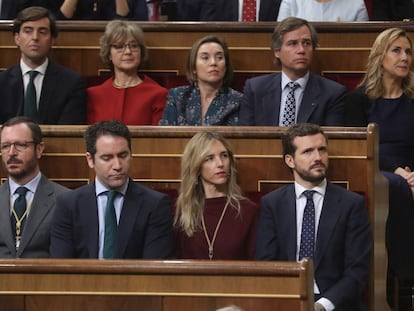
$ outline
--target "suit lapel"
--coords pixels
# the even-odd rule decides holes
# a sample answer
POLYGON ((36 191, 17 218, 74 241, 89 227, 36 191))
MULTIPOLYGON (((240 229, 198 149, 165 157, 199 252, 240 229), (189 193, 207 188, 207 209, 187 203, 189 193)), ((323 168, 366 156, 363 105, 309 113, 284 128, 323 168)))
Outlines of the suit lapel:
POLYGON ((93 183, 88 185, 80 195, 79 198, 79 202, 82 202, 81 206, 78 206, 79 210, 79 213, 84 214, 80 217, 81 219, 81 225, 84 232, 90 232, 87 245, 90 258, 98 258, 99 240, 99 227, 98 210, 96 194, 96 190, 95 183, 93 183))
POLYGON ((297 123, 304 122, 308 122, 313 112, 318 106, 318 98, 321 91, 319 85, 312 74, 310 74, 308 82, 305 89, 300 107, 297 118, 297 123))
POLYGON ((286 189, 287 191, 285 198, 288 198, 285 205, 285 218, 280 219, 286 219, 285 227, 286 229, 286 234, 281 236, 280 239, 287 240, 283 243, 286 243, 286 250, 289 261, 296 261, 297 243, 296 208, 296 198, 294 185, 292 184, 286 189))
POLYGON ((340 214, 341 204, 341 197, 337 190, 328 182, 318 227, 315 257, 314 259, 315 271, 318 266, 328 246, 330 238, 333 234, 338 218, 340 214))
POLYGON ((44 176, 42 175, 38 185, 35 193, 30 211, 29 217, 27 219, 22 236, 21 243, 18 251, 17 252, 17 256, 23 253, 25 248, 33 237, 40 224, 42 223, 44 219, 53 207, 54 203, 54 199, 53 195, 54 189, 44 176))
POLYGON ((15 243, 15 237, 12 232, 11 224, 10 205, 10 190, 8 180, 0 188, 0 226, 2 229, 0 233, 3 237, 2 238, 13 256, 14 257, 16 252, 15 243))
POLYGON ((54 90, 56 89, 56 85, 58 80, 58 77, 55 65, 49 60, 48 66, 45 72, 44 80, 43 80, 41 93, 39 103, 39 120, 46 120, 47 113, 48 107, 48 103, 53 102, 53 98, 51 98, 54 94, 54 90))
POLYGON ((10 92, 14 94, 15 94, 15 102, 16 106, 15 111, 16 111, 14 115, 23 115, 24 99, 24 87, 22 73, 19 65, 15 65, 10 71, 10 92))
POLYGON ((142 201, 141 190, 130 179, 128 186, 124 199, 121 215, 118 227, 119 228, 118 235, 118 243, 117 256, 120 258, 124 258, 124 253, 126 249, 128 241, 130 240, 130 235, 132 234, 137 217, 142 201))
POLYGON ((272 79, 269 79, 269 85, 265 88, 269 91, 266 92, 262 98, 261 104, 263 108, 265 119, 265 124, 269 125, 278 126, 279 124, 280 107, 281 89, 281 73, 272 75, 272 79))

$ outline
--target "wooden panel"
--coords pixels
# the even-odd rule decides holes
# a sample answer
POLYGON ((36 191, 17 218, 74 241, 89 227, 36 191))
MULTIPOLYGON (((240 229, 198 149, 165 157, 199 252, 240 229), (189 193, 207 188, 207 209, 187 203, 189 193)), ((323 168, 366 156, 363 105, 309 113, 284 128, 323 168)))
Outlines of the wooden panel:
MULTIPOLYGON (((270 49, 271 35, 276 24, 275 22, 263 22, 251 24, 238 23, 190 22, 186 23, 172 22, 159 23, 143 22, 136 22, 143 28, 147 45, 149 49, 149 61, 143 66, 144 70, 166 71, 175 72, 180 75, 185 75, 185 61, 191 46, 197 39, 209 34, 216 34, 226 39, 228 43, 234 67, 237 72, 265 73, 281 69, 273 65, 273 57, 270 49)), ((320 44, 315 54, 312 67, 313 72, 318 73, 325 71, 364 71, 368 54, 375 37, 383 30, 390 27, 401 27, 410 32, 414 31, 413 24, 401 22, 388 22, 342 23, 320 22, 313 23, 318 32, 320 44)), ((52 59, 86 76, 96 76, 100 70, 108 68, 100 61, 99 53, 99 38, 103 33, 106 22, 102 21, 89 22, 85 21, 58 21, 60 32, 51 55, 52 59)), ((10 21, 0 21, 0 68, 7 68, 16 63, 19 55, 14 43, 10 21)))
POLYGON ((36 260, 0 260, 0 299, 5 298, 11 304, 9 310, 35 311, 60 310, 135 310, 162 311, 193 311, 195 306, 198 311, 211 311, 216 307, 231 303, 240 305, 247 311, 295 310, 302 311, 313 311, 313 269, 311 261, 293 262, 266 262, 201 261, 194 260, 180 261, 86 260, 59 260, 40 259, 36 260), (24 300, 24 308, 20 309, 22 304, 24 300))

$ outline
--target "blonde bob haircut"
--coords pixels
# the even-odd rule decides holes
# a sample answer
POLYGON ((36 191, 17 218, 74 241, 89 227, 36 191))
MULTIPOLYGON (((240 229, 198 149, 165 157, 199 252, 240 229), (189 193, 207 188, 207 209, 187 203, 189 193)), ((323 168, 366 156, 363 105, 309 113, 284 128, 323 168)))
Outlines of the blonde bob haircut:
MULTIPOLYGON (((374 99, 382 97, 385 91, 382 79, 384 71, 383 64, 384 58, 394 41, 401 37, 406 38, 410 44, 410 48, 413 49, 413 44, 405 30, 398 28, 390 28, 380 33, 375 40, 372 47, 368 58, 367 69, 363 79, 359 85, 365 88, 365 93, 369 98, 374 99)), ((408 97, 413 98, 414 96, 414 76, 412 64, 410 70, 407 76, 403 78, 401 88, 402 86, 403 91, 408 97)))
POLYGON ((111 20, 106 26, 104 35, 100 39, 100 55, 103 62, 110 67, 113 72, 113 66, 110 55, 112 45, 122 42, 128 38, 128 37, 132 37, 140 46, 141 54, 140 65, 146 61, 148 57, 148 51, 144 39, 144 35, 142 30, 136 23, 124 20, 111 20))
POLYGON ((237 181, 237 174, 234 155, 230 146, 223 136, 215 132, 203 131, 194 135, 187 144, 183 153, 181 165, 181 183, 179 193, 176 204, 176 209, 174 225, 182 229, 190 238, 201 226, 201 220, 204 212, 205 196, 203 185, 200 178, 202 164, 210 153, 213 143, 217 141, 223 144, 228 153, 229 161, 229 174, 227 182, 227 202, 240 213, 240 200, 244 199, 237 181))

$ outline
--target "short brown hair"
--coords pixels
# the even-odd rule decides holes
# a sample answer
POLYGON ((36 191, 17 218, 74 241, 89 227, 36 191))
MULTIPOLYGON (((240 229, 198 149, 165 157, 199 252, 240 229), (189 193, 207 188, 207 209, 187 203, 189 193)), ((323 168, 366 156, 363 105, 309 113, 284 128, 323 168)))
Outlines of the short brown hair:
MULTIPOLYGON (((318 48, 318 42, 317 33, 315 29, 307 20, 295 17, 288 17, 279 22, 276 26, 272 35, 272 41, 271 46, 272 50, 280 50, 282 46, 283 42, 283 36, 287 33, 295 30, 303 26, 307 26, 311 34, 311 38, 313 49, 318 48)), ((279 59, 275 58, 274 62, 278 65, 281 64, 279 59)))
POLYGON ((286 155, 294 156, 296 151, 297 147, 294 143, 294 139, 297 137, 301 137, 319 134, 322 134, 325 138, 326 142, 328 141, 327 137, 319 125, 310 123, 298 123, 289 127, 287 131, 283 133, 282 137, 283 155, 284 159, 286 155))
MULTIPOLYGON (((19 33, 23 24, 30 21, 35 21, 39 20, 43 18, 48 18, 49 22, 50 32, 53 38, 56 38, 58 35, 58 31, 57 29, 55 16, 47 9, 43 7, 37 6, 33 6, 25 9, 19 12, 16 18, 13 23, 13 33, 19 33)), ((17 0, 12 0, 15 1, 17 0)))

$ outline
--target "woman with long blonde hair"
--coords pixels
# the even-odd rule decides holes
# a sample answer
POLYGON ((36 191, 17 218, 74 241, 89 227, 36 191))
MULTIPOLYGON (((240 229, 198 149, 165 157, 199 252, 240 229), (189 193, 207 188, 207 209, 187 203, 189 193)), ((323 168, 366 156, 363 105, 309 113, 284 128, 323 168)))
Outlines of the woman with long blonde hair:
MULTIPOLYGON (((389 183, 389 211, 387 223, 387 242, 389 267, 391 274, 402 275, 413 269, 414 255, 414 231, 413 227, 414 219, 414 95, 413 42, 405 30, 398 28, 390 28, 380 33, 375 40, 368 58, 367 71, 359 87, 348 95, 345 99, 345 126, 365 126, 369 123, 377 123, 379 127, 379 143, 380 169, 387 178, 389 183)), ((389 289, 388 293, 392 293, 393 289, 389 289)))
POLYGON ((237 174, 234 156, 230 146, 223 136, 215 132, 203 131, 194 135, 187 144, 183 154, 181 168, 181 176, 182 180, 179 194, 176 205, 175 219, 177 256, 181 258, 194 259, 253 259, 254 257, 258 209, 254 203, 242 196, 240 188, 237 183, 237 174))

